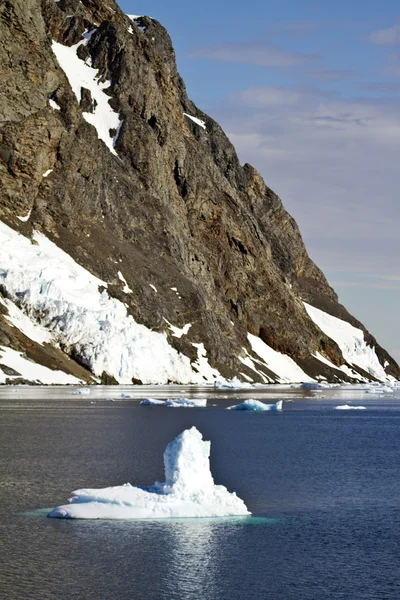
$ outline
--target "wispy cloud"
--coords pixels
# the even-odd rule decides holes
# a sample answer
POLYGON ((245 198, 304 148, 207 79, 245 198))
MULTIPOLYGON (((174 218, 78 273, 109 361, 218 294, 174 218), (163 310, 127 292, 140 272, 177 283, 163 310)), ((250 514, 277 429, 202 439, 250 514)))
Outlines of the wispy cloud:
POLYGON ((381 46, 393 47, 400 46, 400 24, 397 24, 388 28, 377 30, 371 33, 369 37, 369 41, 376 45, 381 46))
POLYGON ((276 67, 280 68, 291 67, 304 64, 309 64, 319 59, 316 55, 299 52, 294 52, 283 49, 276 45, 269 42, 234 42, 218 45, 201 47, 193 50, 189 53, 188 57, 194 59, 209 59, 224 62, 231 62, 241 64, 249 64, 266 67, 276 67))
POLYGON ((400 82, 361 82, 358 87, 362 90, 365 91, 381 93, 388 94, 400 94, 400 82))
POLYGON ((268 33, 275 35, 288 35, 291 37, 302 37, 307 35, 318 29, 320 26, 319 22, 315 21, 309 21, 300 20, 296 21, 291 21, 279 23, 273 25, 269 28, 268 33))
POLYGON ((215 107, 213 115, 222 125, 238 151, 242 162, 250 162, 260 171, 269 186, 281 196, 287 209, 297 219, 311 254, 325 271, 335 270, 373 275, 379 280, 374 287, 393 287, 398 285, 394 277, 399 274, 400 237, 398 231, 400 220, 400 206, 398 202, 398 156, 400 152, 400 107, 396 99, 392 101, 373 98, 348 99, 315 87, 277 86, 262 86, 248 89, 230 96, 219 108, 215 107))

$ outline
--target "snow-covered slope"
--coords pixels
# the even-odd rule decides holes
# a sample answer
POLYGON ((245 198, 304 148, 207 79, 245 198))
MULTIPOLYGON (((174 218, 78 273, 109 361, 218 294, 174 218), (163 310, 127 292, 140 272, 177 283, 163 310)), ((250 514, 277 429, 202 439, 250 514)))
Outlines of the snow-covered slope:
POLYGON ((44 331, 70 355, 78 355, 81 361, 96 375, 109 374, 120 383, 131 383, 133 378, 138 379, 145 383, 166 383, 170 381, 182 383, 196 383, 213 382, 221 377, 218 371, 209 366, 203 344, 196 344, 198 359, 192 365, 188 357, 178 352, 169 345, 165 334, 154 332, 134 320, 122 302, 110 297, 105 289, 99 292, 99 286, 106 288, 107 284, 91 274, 44 236, 38 233, 34 233, 34 243, 4 224, 0 222, 0 281, 9 296, 21 309, 17 317, 25 330, 29 329, 27 322, 22 319, 22 311, 32 320, 31 331, 42 331, 42 336, 47 339, 44 331))
MULTIPOLYGON (((316 325, 329 337, 336 342, 339 347, 346 362, 350 365, 357 366, 370 375, 380 381, 392 381, 394 378, 387 375, 383 367, 380 363, 374 348, 368 345, 365 340, 363 331, 342 320, 332 316, 323 311, 308 304, 304 303, 307 312, 316 325)), ((345 365, 341 365, 341 370, 351 377, 361 378, 359 374, 352 371, 345 365)), ((320 355, 316 355, 316 358, 334 368, 336 367, 330 363, 320 355)))

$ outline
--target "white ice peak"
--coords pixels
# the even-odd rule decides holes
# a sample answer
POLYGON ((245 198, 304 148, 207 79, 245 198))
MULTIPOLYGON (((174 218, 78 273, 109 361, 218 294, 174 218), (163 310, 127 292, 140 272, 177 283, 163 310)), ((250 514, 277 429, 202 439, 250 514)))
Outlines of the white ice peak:
POLYGON ((82 489, 74 492, 69 504, 55 508, 49 515, 50 517, 95 519, 100 518, 152 518, 205 517, 243 515, 250 514, 242 500, 222 486, 215 485, 210 469, 210 442, 202 440, 202 434, 193 426, 178 435, 175 440, 169 443, 164 453, 165 483, 156 483, 150 488, 133 487, 129 484, 101 489, 82 489))

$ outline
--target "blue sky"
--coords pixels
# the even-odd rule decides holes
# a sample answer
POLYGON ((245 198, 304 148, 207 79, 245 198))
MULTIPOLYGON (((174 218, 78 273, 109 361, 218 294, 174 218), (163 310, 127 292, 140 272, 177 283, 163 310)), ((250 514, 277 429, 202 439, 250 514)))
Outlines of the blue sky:
POLYGON ((400 205, 399 201, 400 111, 400 4, 392 0, 338 0, 334 2, 317 0, 277 0, 222 3, 206 0, 201 3, 122 0, 119 5, 129 14, 147 14, 161 22, 169 30, 177 56, 178 67, 193 101, 221 124, 234 144, 242 162, 250 162, 260 171, 267 183, 282 199, 286 208, 297 220, 311 256, 322 269, 348 309, 368 327, 382 345, 400 362, 400 321, 397 314, 400 301, 400 205))

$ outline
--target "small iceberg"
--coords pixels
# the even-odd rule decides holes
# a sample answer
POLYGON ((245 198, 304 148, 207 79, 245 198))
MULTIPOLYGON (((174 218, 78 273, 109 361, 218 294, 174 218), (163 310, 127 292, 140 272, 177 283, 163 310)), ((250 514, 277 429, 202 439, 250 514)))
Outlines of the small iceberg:
POLYGON ((310 390, 315 390, 332 388, 334 386, 331 384, 327 383, 309 382, 305 382, 300 385, 300 388, 310 390))
POLYGON ((135 487, 128 483, 120 486, 98 489, 81 489, 73 492, 69 504, 57 507, 48 514, 49 517, 79 519, 147 519, 238 516, 251 514, 244 503, 234 492, 230 493, 224 486, 214 484, 209 461, 211 442, 203 441, 202 434, 194 427, 179 434, 174 441, 169 443, 164 453, 165 483, 156 482, 153 487, 135 487))
POLYGON ((252 399, 248 399, 250 400, 246 400, 240 404, 227 407, 227 410, 252 411, 258 412, 271 411, 282 411, 283 404, 282 400, 274 404, 266 404, 262 402, 252 399))
POLYGON ((362 406, 341 405, 340 405, 335 407, 336 410, 366 410, 366 407, 362 406))
POLYGON ((80 388, 72 392, 73 395, 89 395, 90 393, 90 389, 86 387, 82 387, 84 388, 80 388))
POLYGON ((252 384, 248 382, 244 382, 240 381, 237 377, 233 377, 230 381, 225 380, 221 381, 215 381, 214 384, 214 388, 216 389, 227 388, 232 389, 251 388, 252 384))
POLYGON ((148 398, 140 402, 140 405, 145 406, 154 406, 177 407, 205 407, 207 404, 207 399, 192 399, 182 398, 163 400, 159 400, 148 398))

